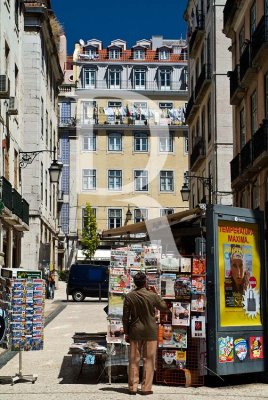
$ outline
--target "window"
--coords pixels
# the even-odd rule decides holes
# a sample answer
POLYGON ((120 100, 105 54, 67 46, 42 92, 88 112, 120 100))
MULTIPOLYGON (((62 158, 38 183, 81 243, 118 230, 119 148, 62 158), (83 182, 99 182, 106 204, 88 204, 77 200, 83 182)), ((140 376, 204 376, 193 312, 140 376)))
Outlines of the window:
POLYGON ((110 49, 109 52, 109 58, 112 59, 119 59, 121 55, 121 50, 119 49, 110 49))
POLYGON ((122 224, 122 210, 120 209, 108 209, 108 228, 111 229, 120 227, 122 224))
POLYGON ((160 83, 160 89, 163 90, 170 89, 171 83, 171 73, 170 69, 161 69, 159 73, 160 83))
POLYGON ((111 190, 118 191, 122 189, 122 171, 120 170, 109 170, 108 173, 108 189, 111 190))
POLYGON ((96 82, 96 70, 89 69, 85 69, 84 72, 84 88, 95 88, 96 82))
POLYGON ((89 59, 93 59, 98 57, 97 50, 95 49, 86 49, 84 53, 84 54, 88 56, 89 59))
POLYGON ((188 136, 184 136, 184 154, 188 154, 189 150, 189 141, 188 136))
POLYGON ((94 111, 96 106, 96 102, 91 100, 92 101, 83 101, 81 102, 82 114, 82 121, 80 121, 84 124, 93 124, 94 118, 94 111))
POLYGON ((160 171, 160 191, 163 192, 163 191, 166 192, 174 191, 174 175, 173 171, 160 171))
POLYGON ((92 190, 96 189, 96 170, 94 169, 83 169, 82 172, 82 189, 85 190, 92 190))
POLYGON ((174 138, 172 133, 169 134, 165 136, 159 138, 159 151, 162 152, 173 152, 173 146, 174 138))
POLYGON ((122 135, 119 133, 110 133, 108 136, 108 150, 111 151, 122 151, 122 135))
POLYGON ((134 181, 135 191, 148 191, 148 171, 142 170, 135 170, 134 173, 134 181))
POLYGON ((245 46, 245 26, 243 25, 239 33, 239 55, 241 56, 244 50, 245 46))
POLYGON ((120 88, 120 80, 121 75, 120 70, 116 69, 113 69, 109 71, 109 87, 112 88, 120 88))
POLYGON ((207 119, 208 135, 208 142, 210 142, 211 138, 211 121, 212 123, 211 118, 211 98, 209 98, 207 104, 207 119))
POLYGON ((134 223, 142 222, 148 219, 148 210, 144 209, 135 209, 134 212, 134 223))
POLYGON ((251 135, 252 135, 256 132, 258 128, 257 123, 257 100, 256 89, 251 96, 250 98, 250 102, 251 120, 251 135))
POLYGON ((174 213, 174 209, 172 208, 163 208, 165 209, 161 209, 160 212, 160 216, 164 216, 169 215, 174 213))
POLYGON ((170 58, 170 51, 166 49, 164 50, 165 49, 159 51, 159 60, 169 60, 170 58))
POLYGON ((134 151, 139 152, 148 152, 148 135, 145 133, 135 133, 134 136, 134 151))
POLYGON ((145 51, 141 49, 136 49, 135 51, 134 49, 133 57, 134 59, 139 60, 144 60, 145 58, 145 51))
POLYGON ((244 107, 243 107, 240 112, 240 122, 239 120, 240 126, 240 151, 246 143, 246 133, 245 116, 245 111, 244 107))
POLYGON ((250 10, 250 38, 252 38, 252 35, 256 28, 256 1, 254 1, 252 6, 250 10))
POLYGON ((82 147, 83 151, 96 151, 96 134, 93 133, 92 135, 84 136, 82 138, 82 147))
POLYGON ((70 122, 71 116, 71 103, 67 102, 63 102, 62 104, 61 102, 60 113, 60 120, 61 124, 68 124, 70 122))
POLYGON ((40 112, 41 116, 40 114, 41 121, 40 119, 41 127, 41 137, 43 137, 44 131, 44 101, 42 97, 41 98, 41 114, 40 112))
POLYGON ((145 88, 146 78, 146 71, 143 69, 135 69, 134 74, 134 83, 135 89, 141 89, 145 88))
MULTIPOLYGON (((82 229, 84 229, 85 221, 85 208, 82 208, 82 229)), ((93 213, 93 214, 95 217, 95 219, 97 215, 96 208, 92 208, 91 206, 91 209, 93 213)))
POLYGON ((201 135, 203 140, 205 140, 205 135, 206 137, 205 132, 206 134, 205 129, 205 107, 203 107, 201 117, 201 135))
MULTIPOLYGON (((265 83, 264 87, 265 93, 265 118, 268 119, 268 72, 265 76, 265 83)), ((267 4, 268 2, 268 0, 267 0, 267 4)))

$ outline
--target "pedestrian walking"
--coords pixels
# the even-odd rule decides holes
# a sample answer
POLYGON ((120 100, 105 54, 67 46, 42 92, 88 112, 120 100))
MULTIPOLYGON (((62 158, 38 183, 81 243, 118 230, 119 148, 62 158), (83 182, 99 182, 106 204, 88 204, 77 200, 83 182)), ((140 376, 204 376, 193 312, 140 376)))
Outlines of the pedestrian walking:
POLYGON ((48 279, 49 291, 49 298, 54 299, 55 285, 55 275, 56 271, 54 270, 52 270, 49 275, 48 279))
POLYGON ((124 300, 123 313, 123 322, 124 332, 126 336, 126 341, 130 343, 129 370, 128 383, 130 395, 136 395, 138 389, 139 379, 139 367, 141 355, 143 360, 143 374, 141 388, 141 395, 152 395, 152 385, 154 374, 157 345, 157 327, 155 315, 155 309, 166 312, 168 308, 165 302, 157 293, 155 287, 147 287, 147 281, 145 273, 139 271, 134 277, 134 283, 136 287, 134 290, 127 294, 124 300))

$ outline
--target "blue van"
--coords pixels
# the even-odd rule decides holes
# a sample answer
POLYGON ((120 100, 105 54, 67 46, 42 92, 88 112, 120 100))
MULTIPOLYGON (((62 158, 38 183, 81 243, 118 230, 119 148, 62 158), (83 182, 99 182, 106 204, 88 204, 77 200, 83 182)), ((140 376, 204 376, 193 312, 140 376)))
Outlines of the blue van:
POLYGON ((98 298, 100 302, 102 298, 108 298, 109 275, 108 266, 97 265, 89 264, 73 264, 70 268, 66 289, 67 299, 70 294, 75 302, 81 302, 87 297, 98 298))

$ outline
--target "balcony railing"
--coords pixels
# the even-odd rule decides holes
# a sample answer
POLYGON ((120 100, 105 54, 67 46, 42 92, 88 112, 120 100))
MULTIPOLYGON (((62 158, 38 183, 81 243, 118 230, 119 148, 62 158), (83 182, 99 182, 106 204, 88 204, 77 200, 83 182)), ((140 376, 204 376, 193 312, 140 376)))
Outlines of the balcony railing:
POLYGON ((12 212, 20 218, 22 219, 23 217, 23 206, 22 197, 14 188, 12 191, 12 212))
POLYGON ((6 208, 7 207, 11 212, 12 210, 12 187, 11 183, 2 176, 1 180, 2 188, 2 200, 6 208))
POLYGON ((252 165, 252 140, 249 140, 244 146, 241 151, 241 174, 252 165))
POLYGON ((23 222, 27 224, 28 226, 29 224, 29 203, 24 199, 22 199, 22 218, 23 222))
POLYGON ((205 19, 204 14, 199 12, 196 16, 196 25, 190 39, 189 44, 189 53, 191 54, 200 34, 200 33, 205 32, 205 19))
POLYGON ((197 81, 195 88, 195 96, 196 102, 202 93, 204 88, 205 88, 206 84, 210 82, 211 80, 211 64, 204 64, 202 67, 202 69, 197 81))
POLYGON ((88 85, 82 84, 76 88, 79 89, 83 89, 94 90, 101 89, 122 90, 149 91, 183 91, 185 94, 186 88, 186 83, 182 80, 176 80, 172 81, 171 79, 166 78, 163 81, 159 80, 147 81, 143 81, 138 83, 133 80, 119 80, 115 82, 111 82, 111 81, 107 79, 99 80, 94 80, 88 85))
POLYGON ((190 157, 190 165, 192 169, 194 165, 197 161, 199 160, 197 159, 203 159, 205 156, 205 145, 204 141, 202 137, 199 137, 194 147, 190 157))
POLYGON ((231 180, 232 182, 237 179, 240 175, 240 153, 238 153, 231 162, 230 164, 231 170, 231 180))
POLYGON ((238 8, 240 1, 241 0, 227 0, 223 11, 224 19, 224 28, 225 28, 227 23, 229 23, 230 24, 233 17, 234 17, 235 13, 238 8))
POLYGON ((240 79, 241 83, 248 70, 252 65, 251 52, 251 48, 250 43, 247 43, 243 52, 240 58, 240 79))
POLYGON ((252 60, 254 59, 259 51, 263 45, 268 43, 268 16, 264 15, 261 19, 254 32, 253 31, 252 40, 252 60))
POLYGON ((187 120, 190 115, 194 105, 194 93, 193 93, 187 104, 185 114, 185 120, 187 120))
POLYGON ((264 122, 262 126, 257 130, 252 139, 253 157, 253 161, 254 161, 263 153, 268 151, 268 120, 264 120, 264 122))
POLYGON ((59 128, 60 127, 75 127, 76 125, 76 118, 74 117, 60 117, 58 121, 59 128))

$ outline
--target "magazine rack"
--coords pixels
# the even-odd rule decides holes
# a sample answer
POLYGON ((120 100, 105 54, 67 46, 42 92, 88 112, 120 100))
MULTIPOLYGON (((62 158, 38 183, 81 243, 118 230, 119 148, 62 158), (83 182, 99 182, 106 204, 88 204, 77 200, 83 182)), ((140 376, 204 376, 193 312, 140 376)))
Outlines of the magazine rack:
POLYGON ((0 376, 0 381, 3 381, 8 383, 10 382, 12 386, 14 383, 23 382, 30 382, 33 384, 34 384, 38 377, 38 375, 24 375, 22 372, 22 351, 19 351, 19 372, 17 373, 13 376, 0 376))

